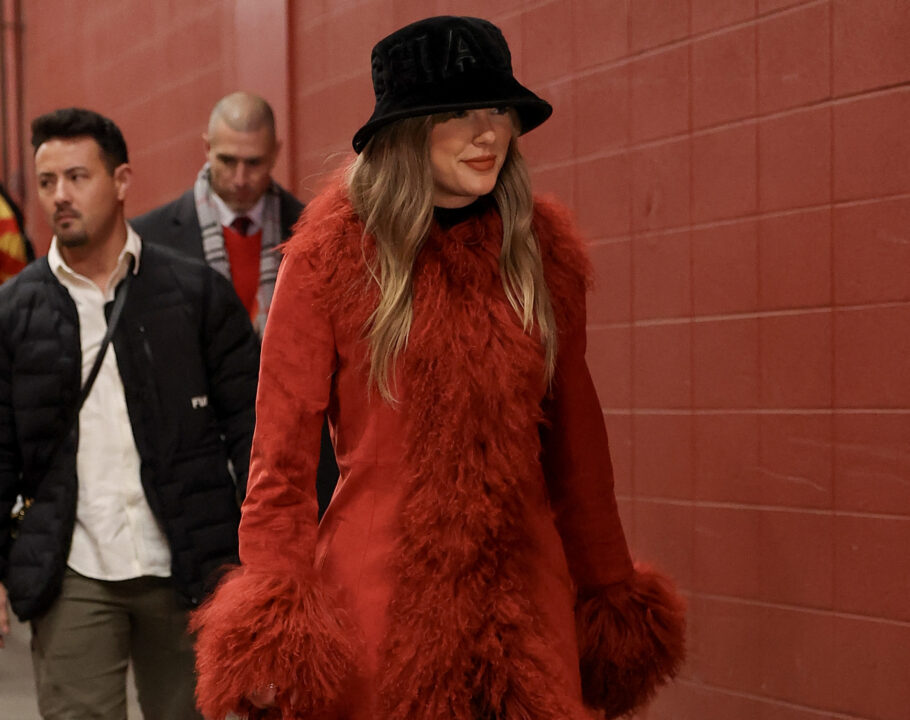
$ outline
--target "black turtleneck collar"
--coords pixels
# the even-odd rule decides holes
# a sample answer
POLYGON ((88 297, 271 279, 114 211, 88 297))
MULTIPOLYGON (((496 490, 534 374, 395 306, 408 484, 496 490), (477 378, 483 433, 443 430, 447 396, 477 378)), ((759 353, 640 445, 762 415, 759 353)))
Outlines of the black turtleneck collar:
POLYGON ((438 206, 434 206, 433 215, 436 222, 444 229, 449 229, 469 219, 480 216, 486 212, 489 208, 496 204, 491 194, 487 194, 479 197, 473 202, 466 206, 455 208, 446 208, 438 206))

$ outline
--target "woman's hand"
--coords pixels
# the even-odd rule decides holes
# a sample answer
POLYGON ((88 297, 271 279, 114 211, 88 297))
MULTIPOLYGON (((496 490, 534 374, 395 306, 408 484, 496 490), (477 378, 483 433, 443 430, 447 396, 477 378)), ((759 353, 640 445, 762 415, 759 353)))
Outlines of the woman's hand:
POLYGON ((275 706, 277 695, 277 687, 273 682, 267 686, 258 688, 247 695, 247 700, 256 707, 260 709, 267 709, 275 706))
MULTIPOLYGON (((269 683, 267 686, 261 687, 247 694, 246 698, 252 705, 258 709, 267 711, 276 707, 279 688, 273 683, 269 683)), ((290 691, 289 698, 291 705, 296 705, 298 698, 298 690, 295 688, 290 691)), ((265 717, 271 717, 270 713, 262 716, 265 717)))

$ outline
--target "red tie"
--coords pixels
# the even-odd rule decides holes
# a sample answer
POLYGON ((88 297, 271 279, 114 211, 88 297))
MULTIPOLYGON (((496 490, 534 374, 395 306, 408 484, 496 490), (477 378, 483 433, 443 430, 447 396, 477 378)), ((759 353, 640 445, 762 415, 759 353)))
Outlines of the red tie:
POLYGON ((240 236, 246 236, 252 221, 248 216, 238 216, 231 222, 231 226, 240 236))

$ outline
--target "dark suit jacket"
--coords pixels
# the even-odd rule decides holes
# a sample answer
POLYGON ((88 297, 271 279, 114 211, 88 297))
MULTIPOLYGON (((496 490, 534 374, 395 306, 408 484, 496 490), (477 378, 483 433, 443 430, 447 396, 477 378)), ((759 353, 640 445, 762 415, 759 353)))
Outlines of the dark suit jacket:
MULTIPOLYGON (((196 211, 194 193, 192 187, 174 200, 129 221, 132 226, 144 241, 169 247, 187 255, 204 260, 200 225, 196 211)), ((338 470, 326 421, 323 427, 321 452, 317 477, 317 492, 320 518, 329 503, 338 478, 338 470)), ((282 229, 282 239, 286 239, 291 235, 293 227, 304 207, 291 193, 279 187, 280 217, 282 229)))
MULTIPOLYGON (((200 224, 196 211, 193 188, 190 188, 175 200, 150 211, 131 220, 130 223, 142 238, 167 246, 204 261, 200 224)), ((279 187, 281 231, 283 241, 291 235, 293 227, 303 209, 303 204, 287 191, 279 187)))

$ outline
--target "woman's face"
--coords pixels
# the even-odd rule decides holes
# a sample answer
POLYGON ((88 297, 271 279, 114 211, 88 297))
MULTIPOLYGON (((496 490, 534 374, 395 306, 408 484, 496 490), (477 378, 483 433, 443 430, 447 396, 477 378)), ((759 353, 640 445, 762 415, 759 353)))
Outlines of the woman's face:
POLYGON ((430 137, 430 159, 434 182, 434 204, 441 207, 452 208, 463 207, 471 203, 479 197, 492 191, 506 157, 513 133, 513 123, 510 111, 506 108, 483 108, 452 113, 448 118, 433 125, 430 137))

